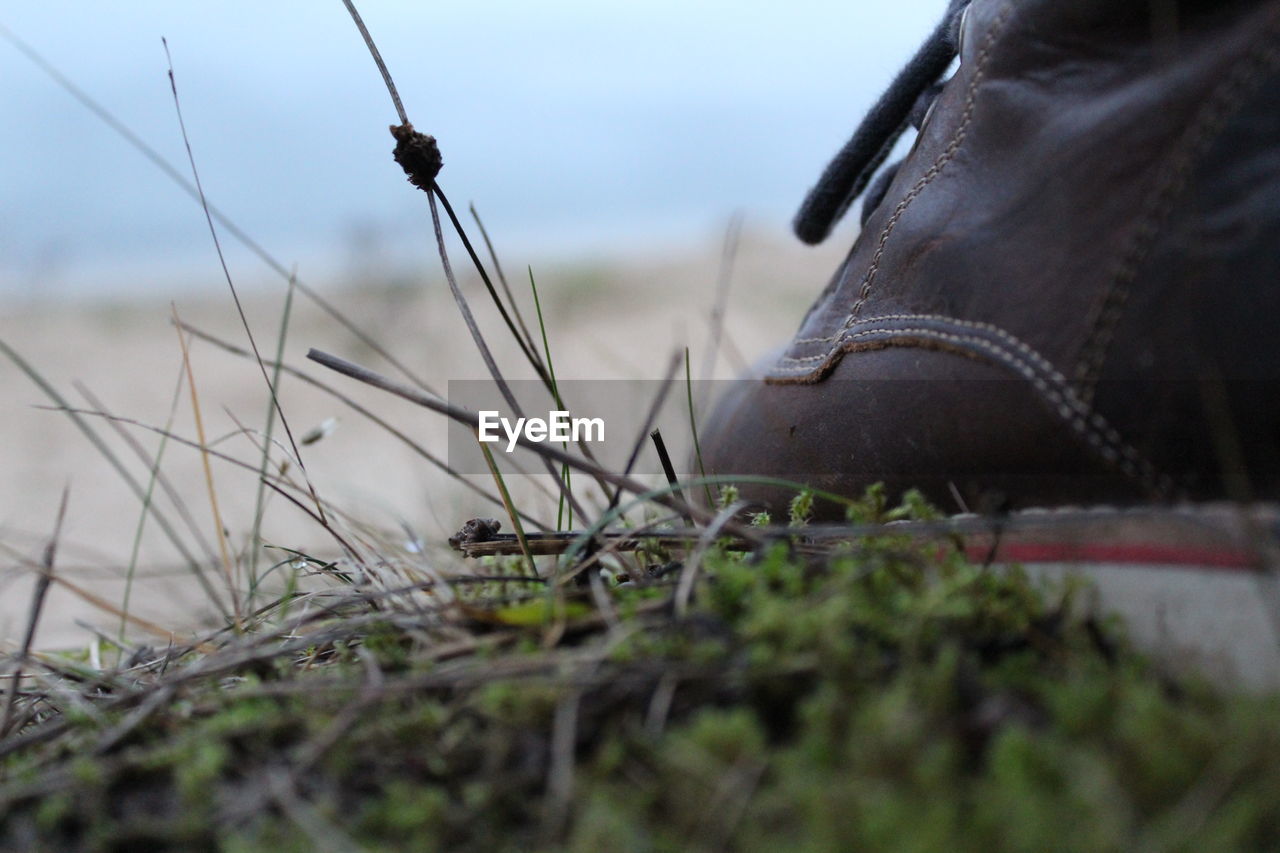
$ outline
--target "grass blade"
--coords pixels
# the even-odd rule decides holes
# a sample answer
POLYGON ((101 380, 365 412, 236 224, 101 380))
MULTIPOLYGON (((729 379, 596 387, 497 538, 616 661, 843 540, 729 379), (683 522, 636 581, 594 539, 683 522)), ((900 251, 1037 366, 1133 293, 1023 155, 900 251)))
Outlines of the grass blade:
POLYGON ((474 204, 470 204, 468 209, 479 230, 491 263, 500 284, 511 307, 511 311, 530 349, 536 350, 535 341, 525 321, 522 313, 509 285, 497 254, 486 228, 474 204))
POLYGON ((17 659, 17 663, 11 677, 10 686, 3 715, 0 719, 0 740, 7 736, 11 724, 22 679, 22 666, 29 661, 32 645, 47 593, 54 576, 54 562, 68 503, 69 488, 64 487, 53 532, 44 552, 40 572, 35 585, 24 638, 17 659))
MULTIPOLYGON (((271 402, 268 406, 265 419, 264 442, 250 539, 249 572, 249 590, 257 589, 257 570, 261 549, 261 535, 262 523, 265 512, 265 480, 268 474, 270 462, 270 450, 278 404, 274 391, 271 402)), ((279 389, 281 380, 284 350, 291 318, 296 279, 296 275, 291 277, 283 309, 278 333, 275 360, 271 363, 272 373, 268 385, 273 389, 279 389)), ((252 595, 247 605, 252 608, 252 595)))
POLYGON ((231 600, 237 629, 242 625, 241 605, 237 594, 233 567, 228 545, 226 532, 219 509, 210 458, 210 450, 205 435, 198 394, 185 335, 182 331, 175 306, 173 312, 183 359, 201 456, 207 490, 215 528, 216 539, 224 571, 226 584, 231 600))
POLYGON ((481 442, 477 433, 477 442, 485 457, 487 464, 502 497, 504 506, 511 521, 523 554, 527 561, 530 574, 536 576, 537 572, 536 564, 532 555, 525 532, 517 514, 504 480, 494 461, 491 450, 486 442, 481 442))
POLYGON ((207 200, 202 187, 198 170, 182 114, 175 76, 167 42, 162 39, 169 64, 168 75, 175 109, 182 137, 201 204, 222 271, 242 325, 267 388, 269 396, 287 436, 297 463, 322 519, 324 515, 323 506, 315 492, 288 421, 279 403, 275 388, 267 372, 225 259, 214 221, 210 213, 207 200))
MULTIPOLYGON (((696 416, 692 390, 692 385, 688 347, 684 347, 685 363, 686 395, 691 433, 694 445, 695 455, 701 477, 705 481, 707 476, 703 462, 698 437, 696 416)), ((715 502, 709 486, 704 485, 704 492, 708 506, 714 506, 715 502)))
MULTIPOLYGON (((531 266, 528 271, 531 289, 533 295, 544 354, 550 381, 550 390, 558 409, 564 410, 566 408, 560 395, 555 375, 554 366, 549 346, 549 342, 534 275, 531 266)), ((557 510, 557 531, 573 527, 573 512, 570 506, 567 521, 564 520, 565 500, 562 491, 557 510)), ((564 491, 568 492, 572 490, 571 472, 568 466, 561 465, 561 475, 564 485, 564 491)), ((568 448, 567 443, 563 443, 561 447, 568 448)))

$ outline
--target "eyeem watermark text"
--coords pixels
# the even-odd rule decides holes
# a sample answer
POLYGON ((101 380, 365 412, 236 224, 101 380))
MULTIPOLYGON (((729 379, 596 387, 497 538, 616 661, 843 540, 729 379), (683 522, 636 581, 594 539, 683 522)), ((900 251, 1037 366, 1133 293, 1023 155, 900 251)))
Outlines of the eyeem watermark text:
POLYGON ((521 436, 531 442, 604 442, 604 418, 570 417, 569 412, 560 410, 550 411, 546 419, 520 417, 513 422, 495 410, 481 410, 478 414, 478 439, 483 442, 497 442, 502 439, 497 430, 500 426, 507 439, 506 452, 511 454, 521 436))

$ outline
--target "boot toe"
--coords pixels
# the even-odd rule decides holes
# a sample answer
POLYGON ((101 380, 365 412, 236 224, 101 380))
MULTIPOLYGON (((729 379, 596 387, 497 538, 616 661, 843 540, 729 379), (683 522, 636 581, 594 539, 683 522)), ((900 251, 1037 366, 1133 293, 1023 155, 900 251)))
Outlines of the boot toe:
MULTIPOLYGON (((875 482, 884 483, 892 500, 914 487, 940 506, 977 509, 1087 502, 1130 502, 1145 497, 1139 483, 1101 460, 1031 385, 996 366, 947 352, 918 348, 888 348, 846 355, 820 383, 772 384, 755 380, 734 381, 701 431, 702 459, 708 474, 742 477, 740 494, 778 513, 801 485, 854 498, 875 482), (791 481, 795 486, 751 482, 751 477, 791 481), (965 506, 955 507, 957 495, 965 506)), ((821 504, 827 517, 841 513, 836 504, 821 504)))

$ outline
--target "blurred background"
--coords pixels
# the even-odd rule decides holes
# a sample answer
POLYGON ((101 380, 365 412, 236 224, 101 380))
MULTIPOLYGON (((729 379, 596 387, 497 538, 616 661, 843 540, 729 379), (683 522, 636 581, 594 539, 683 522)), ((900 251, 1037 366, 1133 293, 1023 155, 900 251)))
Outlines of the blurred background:
MULTIPOLYGON (((809 0, 788 3, 652 0, 610 3, 578 1, 384 2, 364 2, 362 12, 397 82, 411 120, 440 141, 446 166, 439 180, 456 204, 475 202, 504 251, 530 260, 653 252, 656 246, 686 248, 716 236, 732 211, 743 211, 750 226, 785 237, 787 220, 825 163, 941 13, 940 0, 907 0, 893 5, 809 0)), ((339 0, 178 4, 149 0, 107 5, 53 0, 5 6, 0 22, 176 165, 187 171, 168 83, 161 37, 168 38, 194 153, 209 197, 272 252, 311 279, 341 279, 356 270, 418 268, 433 255, 423 236, 423 207, 388 158, 393 107, 358 35, 339 0)), ((221 283, 201 214, 188 197, 10 44, 0 40, 0 223, 0 290, 9 298, 55 298, 99 292, 155 292, 160 276, 185 289, 221 283)), ((251 262, 238 271, 248 286, 258 271, 251 262)))
MULTIPOLYGON (((215 533, 200 455, 148 428, 196 436, 173 315, 242 348, 246 342, 199 205, 13 42, 17 38, 186 176, 190 173, 171 97, 161 36, 169 43, 185 122, 207 197, 281 264, 282 276, 221 229, 222 246, 261 349, 275 352, 291 267, 334 311, 300 294, 290 316, 284 359, 392 422, 418 446, 397 440, 328 392, 286 376, 279 397, 297 435, 330 424, 303 456, 317 493, 362 523, 434 549, 468 517, 502 514, 442 473, 420 451, 447 452, 440 418, 309 365, 305 351, 313 346, 399 376, 387 352, 441 394, 450 380, 487 377, 443 280, 425 201, 391 160, 394 108, 362 41, 340 2, 178 4, 148 0, 105 5, 50 0, 6 6, 0 16, 0 450, 0 643, 22 636, 34 575, 65 487, 70 495, 55 584, 37 642, 72 645, 117 619, 63 581, 118 605, 131 589, 130 611, 169 629, 206 622, 212 614, 179 549, 137 498, 157 454, 171 492, 158 498, 191 553, 215 568, 215 533), (137 420, 119 432, 101 416, 77 424, 49 407, 58 401, 137 420), (84 433, 91 429, 138 485, 132 487, 84 433), (334 313, 381 345, 382 354, 347 329, 334 313)), ((416 126, 438 138, 445 163, 439 182, 460 212, 478 206, 526 316, 533 317, 527 270, 535 271, 559 377, 660 379, 671 356, 689 347, 693 376, 734 376, 787 339, 857 233, 850 221, 822 248, 801 247, 787 225, 806 190, 941 13, 941 0, 908 0, 895 4, 796 2, 367 2, 360 6, 416 126), (722 351, 708 357, 719 282, 728 282, 722 351), (728 267, 721 250, 735 215, 743 225, 728 267)), ((259 492, 254 474, 269 400, 256 364, 197 340, 190 357, 210 444, 249 465, 217 464, 214 485, 232 550, 244 559, 259 492)), ((327 555, 335 547, 310 517, 280 498, 269 498, 261 535, 275 545, 327 555)), ((452 260, 479 322, 508 376, 531 377, 455 241, 452 260)), ((554 521, 555 508, 533 482, 512 485, 531 512, 554 521)))

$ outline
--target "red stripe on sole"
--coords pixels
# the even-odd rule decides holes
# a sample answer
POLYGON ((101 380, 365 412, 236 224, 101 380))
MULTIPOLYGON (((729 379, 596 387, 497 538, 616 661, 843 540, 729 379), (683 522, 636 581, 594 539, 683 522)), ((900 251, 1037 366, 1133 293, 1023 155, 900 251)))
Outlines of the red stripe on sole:
MULTIPOLYGON (((1211 570, 1256 571, 1262 567, 1258 553, 1243 549, 1161 545, 1145 543, 1012 542, 999 544, 994 558, 995 562, 1041 563, 1095 563, 1176 566, 1211 570)), ((965 549, 966 556, 974 562, 991 560, 991 544, 969 542, 965 549)))

